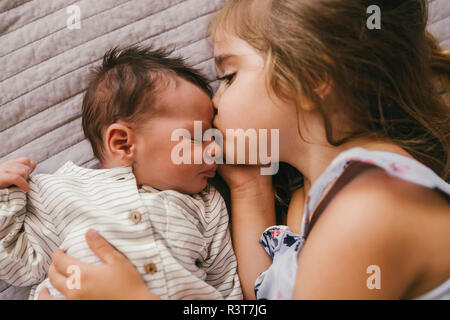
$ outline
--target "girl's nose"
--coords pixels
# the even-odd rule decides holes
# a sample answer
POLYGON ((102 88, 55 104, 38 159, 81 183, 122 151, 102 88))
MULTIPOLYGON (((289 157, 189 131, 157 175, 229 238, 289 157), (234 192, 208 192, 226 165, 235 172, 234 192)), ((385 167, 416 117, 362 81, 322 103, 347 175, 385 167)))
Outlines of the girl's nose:
POLYGON ((214 110, 214 114, 217 115, 218 111, 218 105, 220 97, 218 92, 216 92, 212 100, 212 105, 214 110))

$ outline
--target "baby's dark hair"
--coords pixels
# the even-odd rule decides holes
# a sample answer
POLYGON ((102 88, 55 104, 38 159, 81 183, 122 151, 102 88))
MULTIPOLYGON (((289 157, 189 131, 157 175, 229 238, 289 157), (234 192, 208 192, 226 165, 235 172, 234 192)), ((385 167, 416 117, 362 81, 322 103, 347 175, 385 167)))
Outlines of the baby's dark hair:
POLYGON ((212 98, 212 90, 207 80, 200 72, 189 66, 182 58, 169 56, 173 53, 166 49, 154 49, 150 47, 133 46, 121 49, 115 47, 104 54, 102 65, 94 69, 82 104, 82 125, 84 133, 90 142, 95 156, 101 161, 103 160, 103 132, 110 125, 120 120, 131 123, 137 124, 154 113, 158 112, 157 103, 158 94, 168 85, 170 81, 177 77, 181 78, 197 86, 212 98))

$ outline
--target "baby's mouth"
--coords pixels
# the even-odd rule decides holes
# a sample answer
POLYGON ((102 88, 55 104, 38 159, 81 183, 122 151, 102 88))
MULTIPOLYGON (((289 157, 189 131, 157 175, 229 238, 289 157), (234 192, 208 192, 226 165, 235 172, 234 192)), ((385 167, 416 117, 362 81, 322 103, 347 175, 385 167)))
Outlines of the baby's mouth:
POLYGON ((216 174, 217 168, 218 168, 217 164, 215 165, 211 168, 207 170, 201 172, 201 175, 203 175, 207 177, 213 178, 216 174))

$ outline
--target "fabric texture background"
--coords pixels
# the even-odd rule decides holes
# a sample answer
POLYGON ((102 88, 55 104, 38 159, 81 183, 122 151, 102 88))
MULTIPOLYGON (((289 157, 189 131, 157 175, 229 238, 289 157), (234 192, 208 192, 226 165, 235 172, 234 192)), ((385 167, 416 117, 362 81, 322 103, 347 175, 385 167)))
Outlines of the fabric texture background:
MULTIPOLYGON (((104 53, 113 46, 125 46, 135 44, 162 46, 171 46, 191 64, 200 70, 216 85, 211 43, 207 36, 207 25, 226 0, 10 0, 0 0, 0 163, 10 159, 25 156, 39 162, 35 173, 52 173, 69 160, 78 165, 90 168, 99 168, 100 164, 94 157, 89 143, 84 137, 81 125, 81 103, 87 84, 86 80, 91 67, 99 64, 104 53), (81 29, 69 29, 66 24, 70 16, 66 9, 73 4, 80 8, 81 29)), ((430 22, 429 29, 439 40, 444 49, 450 49, 450 0, 431 0, 429 8, 430 22)), ((25 299, 29 288, 15 288, 0 280, 0 299, 25 299)))

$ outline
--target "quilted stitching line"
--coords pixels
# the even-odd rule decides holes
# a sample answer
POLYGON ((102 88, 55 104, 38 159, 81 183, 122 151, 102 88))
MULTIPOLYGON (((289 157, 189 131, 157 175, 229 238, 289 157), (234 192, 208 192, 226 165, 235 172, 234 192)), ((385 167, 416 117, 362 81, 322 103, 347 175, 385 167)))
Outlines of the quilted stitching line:
POLYGON ((77 92, 69 96, 64 98, 53 104, 41 110, 39 110, 35 113, 26 118, 19 121, 3 129, 2 132, 19 124, 22 122, 27 120, 31 118, 41 112, 45 111, 45 110, 55 106, 72 98, 85 91, 85 89, 82 90, 77 92))
MULTIPOLYGON (((55 31, 43 37, 36 39, 31 42, 27 43, 20 47, 16 48, 12 51, 8 52, 0 57, 1 58, 2 58, 15 52, 33 44, 39 41, 49 37, 61 31, 66 29, 66 25, 62 28, 58 29, 55 31)), ((128 0, 128 1, 124 3, 119 6, 110 8, 103 10, 85 18, 86 20, 106 12, 124 5, 134 0, 128 0)), ((55 13, 56 11, 54 12, 40 18, 39 20, 33 21, 27 24, 30 24, 46 17, 51 14, 55 13)), ((19 30, 24 27, 27 25, 25 25, 20 28, 5 34, 6 35, 12 32, 19 30)))
MULTIPOLYGON (((4 128, 3 131, 13 127, 35 116, 40 113, 70 99, 82 93, 86 90, 86 86, 84 86, 83 89, 57 102, 46 107, 45 109, 39 110, 31 115, 18 121, 15 123, 4 128)), ((14 99, 13 101, 18 99, 24 95, 38 89, 43 86, 47 84, 57 80, 62 77, 84 67, 95 64, 103 60, 101 58, 93 61, 83 66, 79 66, 79 67, 61 76, 54 79, 47 83, 45 83, 14 99)), ((202 38, 187 45, 179 48, 178 50, 180 50, 207 38, 202 38)), ((205 59, 194 65, 194 67, 199 65, 212 59, 212 57, 208 57, 210 58, 205 59)), ((137 44, 139 43, 134 43, 137 44)))
MULTIPOLYGON (((8 103, 17 99, 41 87, 68 74, 75 70, 72 70, 68 72, 59 76, 58 77, 29 90, 16 97, 1 104, 0 108, 8 103)), ((120 27, 113 30, 108 31, 108 33, 100 35, 101 36, 89 40, 72 48, 71 48, 60 53, 57 56, 74 49, 86 44, 110 33, 118 30, 124 27, 120 27)), ((138 42, 131 44, 133 45, 137 44, 167 32, 175 29, 185 24, 186 23, 181 23, 181 24, 150 36, 141 40, 138 42)), ((36 64, 31 66, 26 69, 19 72, 1 81, 0 84, 8 79, 18 75, 22 73, 28 69, 35 67, 40 64, 56 57, 56 56, 52 56, 36 64)), ((194 19, 188 22, 192 22, 211 14, 212 13, 217 12, 215 11, 208 12, 199 16, 194 19)), ((77 69, 90 65, 92 62, 77 67, 77 69)), ((150 16, 139 20, 135 22, 135 23, 140 21, 152 17, 150 16)), ((205 37, 201 39, 205 39, 205 37)))
POLYGON ((0 11, 0 14, 2 14, 14 9, 21 6, 22 5, 23 5, 30 2, 32 0, 28 0, 22 3, 20 3, 14 6, 7 9, 8 10, 0 11))
MULTIPOLYGON (((57 126, 55 127, 50 127, 49 130, 47 130, 36 136, 33 136, 33 138, 31 140, 27 141, 14 149, 12 152, 16 151, 38 139, 48 134, 57 129, 66 125, 71 122, 76 120, 81 117, 78 113, 77 115, 67 118, 57 126)), ((9 153, 8 151, 7 155, 9 153)))
MULTIPOLYGON (((62 8, 60 8, 55 11, 47 13, 42 16, 30 21, 29 19, 27 22, 27 23, 15 29, 10 30, 8 33, 1 35, 3 36, 7 35, 11 33, 21 29, 30 24, 38 21, 58 11, 62 10, 62 8)), ((32 1, 28 1, 26 2, 21 4, 13 8, 14 9, 21 6, 22 5, 24 5, 32 1)), ((73 2, 67 4, 67 6, 69 6, 77 2, 78 2, 78 0, 74 0, 73 2)), ((0 14, 3 14, 5 12, 0 12, 0 14)), ((6 12, 10 10, 5 11, 6 12)))
MULTIPOLYGON (((76 139, 70 143, 70 145, 58 150, 54 153, 49 156, 50 157, 45 158, 45 157, 38 161, 37 162, 39 163, 49 159, 67 150, 77 144, 81 142, 86 139, 83 134, 83 137, 76 139)), ((14 151, 18 151, 20 149, 18 149, 14 151)), ((78 119, 73 120, 74 121, 78 119)), ((27 144, 29 144, 28 142, 27 144)))
MULTIPOLYGON (((139 22, 145 19, 150 18, 155 15, 163 12, 172 8, 174 7, 169 7, 154 13, 149 16, 147 16, 133 22, 133 23, 117 27, 115 29, 109 30, 105 33, 99 35, 94 38, 80 44, 74 47, 72 47, 57 54, 58 55, 51 56, 43 60, 38 62, 35 64, 29 66, 22 70, 20 70, 14 74, 10 75, 6 78, 1 80, 0 83, 4 82, 6 80, 14 77, 24 72, 25 71, 56 57, 85 44, 102 37, 113 32, 129 26, 139 22)), ((65 30, 65 28, 63 28, 52 34, 52 35, 57 33, 63 30, 65 30)), ((116 8, 111 8, 114 9, 116 8)))

